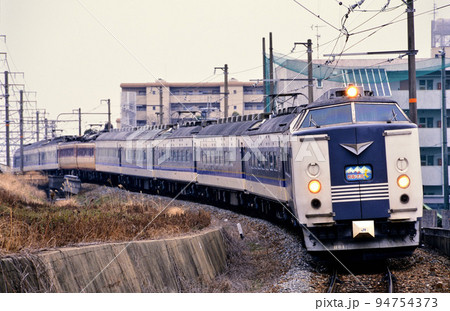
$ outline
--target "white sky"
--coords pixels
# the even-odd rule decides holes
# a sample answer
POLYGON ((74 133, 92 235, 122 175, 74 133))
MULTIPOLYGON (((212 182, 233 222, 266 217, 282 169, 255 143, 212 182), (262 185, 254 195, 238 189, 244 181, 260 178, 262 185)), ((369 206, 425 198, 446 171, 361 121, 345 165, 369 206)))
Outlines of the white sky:
MULTIPOLYGON (((262 72, 261 37, 266 37, 268 48, 268 33, 273 32, 274 51, 289 54, 295 42, 313 39, 315 59, 316 31, 311 25, 319 25, 320 43, 324 44, 338 37, 339 32, 304 9, 292 0, 130 0, 0 0, 0 35, 6 35, 6 44, 0 44, 0 52, 7 52, 11 71, 25 72, 25 82, 27 91, 37 91, 38 106, 50 112, 49 119, 55 119, 59 113, 68 112, 81 107, 82 112, 106 112, 106 104, 100 105, 100 99, 110 98, 112 103, 113 121, 120 116, 120 82, 152 82, 159 78, 172 82, 223 81, 223 76, 220 71, 213 77, 214 67, 229 64, 230 76, 242 81, 261 78, 262 72)), ((350 33, 387 23, 393 20, 405 19, 387 27, 352 47, 347 53, 356 52, 407 49, 406 18, 405 7, 400 0, 391 0, 388 9, 403 5, 390 12, 376 13, 351 12, 345 25, 350 33)), ((356 4, 357 0, 342 0, 343 6, 336 0, 296 0, 338 29, 349 5, 356 4)), ((430 29, 433 13, 428 13, 415 17, 416 47, 419 51, 418 57, 430 57, 430 29)), ((449 0, 416 0, 415 5, 416 15, 433 9, 433 2, 439 7, 448 4, 449 0)), ((380 10, 389 0, 366 0, 360 9, 380 10)), ((350 36, 346 48, 370 35, 372 31, 350 36)), ((82 117, 87 123, 106 122, 106 116, 82 117)), ((437 12, 437 18, 450 18, 450 6, 437 12)), ((335 41, 320 47, 320 54, 332 52, 335 41)), ((298 47, 292 57, 307 58, 302 49, 298 47)), ((341 52, 344 39, 337 43, 334 53, 341 52)), ((64 134, 77 134, 77 123, 73 123, 73 130, 64 134)))

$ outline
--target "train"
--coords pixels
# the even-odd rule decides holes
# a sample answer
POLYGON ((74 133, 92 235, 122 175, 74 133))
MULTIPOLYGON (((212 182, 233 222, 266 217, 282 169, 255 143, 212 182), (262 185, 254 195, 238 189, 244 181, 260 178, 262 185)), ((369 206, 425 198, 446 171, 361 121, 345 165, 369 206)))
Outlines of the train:
POLYGON ((361 254, 363 258, 407 256, 419 245, 423 200, 418 128, 409 119, 396 102, 386 97, 378 97, 358 86, 330 89, 317 100, 307 105, 285 108, 272 114, 266 113, 229 117, 224 119, 192 121, 174 125, 159 125, 107 131, 81 137, 61 137, 28 145, 23 148, 23 161, 19 150, 14 153, 14 171, 42 171, 48 174, 65 174, 78 175, 83 181, 101 182, 133 189, 171 196, 182 195, 193 200, 218 204, 290 223, 301 233, 304 245, 310 254, 361 254))

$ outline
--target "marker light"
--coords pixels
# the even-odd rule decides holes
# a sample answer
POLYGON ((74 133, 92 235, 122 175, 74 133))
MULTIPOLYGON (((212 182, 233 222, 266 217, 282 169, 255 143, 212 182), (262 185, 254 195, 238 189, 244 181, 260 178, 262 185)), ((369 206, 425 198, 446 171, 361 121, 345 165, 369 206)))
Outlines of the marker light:
POLYGON ((358 91, 357 87, 353 86, 349 86, 346 90, 346 95, 349 97, 356 97, 358 95, 358 91))
POLYGON ((408 187, 409 187, 410 183, 410 178, 406 175, 402 175, 398 177, 397 182, 397 183, 399 187, 404 189, 408 187))
POLYGON ((316 193, 320 192, 321 188, 321 183, 317 180, 311 180, 308 185, 308 188, 311 193, 316 194, 316 193))

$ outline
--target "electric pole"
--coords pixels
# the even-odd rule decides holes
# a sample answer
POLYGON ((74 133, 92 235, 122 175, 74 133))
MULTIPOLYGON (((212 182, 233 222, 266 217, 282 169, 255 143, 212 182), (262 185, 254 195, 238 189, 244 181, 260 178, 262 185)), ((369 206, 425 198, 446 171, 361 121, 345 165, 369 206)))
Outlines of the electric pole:
MULTIPOLYGON (((111 116, 110 103, 110 99, 101 99, 100 102, 101 103, 105 101, 106 101, 108 108, 108 113, 107 111, 108 117, 108 121, 106 127, 105 125, 105 129, 109 132, 111 131, 112 124, 111 123, 111 116)), ((81 116, 79 117, 81 120, 81 116)), ((80 111, 78 112, 81 114, 80 111)), ((80 127, 81 129, 81 126, 80 127)), ((81 130, 80 131, 81 133, 81 130)))
POLYGON ((224 118, 227 118, 228 116, 228 93, 229 95, 228 86, 228 65, 226 64, 225 63, 224 67, 216 67, 213 69, 219 69, 223 70, 224 74, 224 118))
POLYGON ((109 133, 111 130, 111 116, 110 103, 110 99, 107 99, 108 111, 108 123, 107 128, 109 133))
POLYGON ((415 55, 417 52, 415 50, 415 45, 414 22, 414 0, 407 0, 407 17, 408 39, 408 62, 409 96, 409 116, 412 122, 416 124, 418 123, 417 110, 416 79, 415 55))
POLYGON ((162 125, 163 125, 163 89, 161 85, 159 88, 159 124, 162 125))
POLYGON ((46 117, 44 120, 45 131, 44 132, 45 136, 44 137, 46 141, 48 138, 48 120, 46 117))
POLYGON ((78 115, 79 119, 78 117, 79 129, 79 136, 81 136, 82 127, 81 124, 81 108, 79 108, 78 111, 78 115))
POLYGON ((268 79, 267 74, 266 52, 265 39, 263 36, 262 41, 262 45, 263 65, 263 79, 264 99, 264 112, 266 113, 270 112, 270 98, 268 90, 268 86, 267 79, 268 79))
POLYGON ((20 141, 20 172, 23 173, 24 165, 23 139, 24 138, 23 127, 23 90, 20 90, 19 97, 19 105, 20 103, 19 110, 19 123, 20 127, 19 131, 20 141))
POLYGON ((6 71, 4 72, 5 78, 5 82, 4 86, 5 90, 5 124, 6 144, 6 163, 7 167, 11 167, 10 162, 10 133, 9 106, 9 86, 8 79, 9 73, 10 72, 6 71))
POLYGON ((40 139, 39 130, 40 132, 39 125, 39 111, 36 111, 36 141, 38 142, 40 139))
POLYGON ((447 134, 447 119, 446 96, 446 78, 445 55, 446 55, 444 46, 442 47, 441 56, 442 61, 441 72, 441 79, 442 101, 441 111, 442 119, 441 123, 442 133, 442 158, 443 180, 443 191, 444 209, 449 211, 449 187, 448 164, 448 157, 447 134))
POLYGON ((313 74, 312 69, 313 71, 312 62, 312 40, 308 38, 307 43, 308 63, 308 95, 309 103, 312 103, 313 101, 313 74))
POLYGON ((270 102, 270 112, 274 111, 275 106, 274 103, 275 99, 274 92, 274 86, 273 65, 274 61, 273 54, 273 47, 272 34, 270 31, 269 36, 269 55, 270 53, 269 76, 270 82, 269 82, 270 102))
POLYGON ((228 117, 228 93, 229 95, 228 88, 228 66, 226 63, 224 66, 224 89, 225 93, 224 102, 225 107, 224 111, 225 117, 228 117))
POLYGON ((314 101, 313 94, 313 74, 312 53, 313 53, 312 46, 312 40, 308 39, 306 43, 304 42, 296 42, 294 43, 294 47, 292 51, 295 49, 296 45, 302 45, 306 47, 308 56, 307 55, 308 63, 308 102, 311 103, 314 101))

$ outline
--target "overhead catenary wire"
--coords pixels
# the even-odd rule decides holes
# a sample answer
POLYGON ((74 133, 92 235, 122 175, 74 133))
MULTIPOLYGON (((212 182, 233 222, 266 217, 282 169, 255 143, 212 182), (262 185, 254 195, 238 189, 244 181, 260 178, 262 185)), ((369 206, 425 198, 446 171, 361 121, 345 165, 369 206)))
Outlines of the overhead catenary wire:
MULTIPOLYGON (((399 22, 407 20, 406 16, 405 18, 404 18, 377 26, 366 29, 356 32, 351 32, 350 35, 356 35, 371 31, 379 28, 383 28, 394 24, 399 22)), ((441 6, 431 10, 425 11, 420 13, 416 13, 414 16, 416 17, 433 12, 433 11, 437 11, 450 7, 450 4, 446 4, 446 5, 441 6)))
POLYGON ((310 13, 321 20, 322 21, 331 27, 339 32, 343 31, 332 24, 321 17, 320 16, 309 9, 307 7, 296 0, 292 0, 296 3, 310 13))

